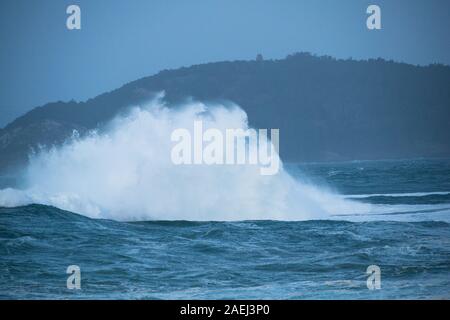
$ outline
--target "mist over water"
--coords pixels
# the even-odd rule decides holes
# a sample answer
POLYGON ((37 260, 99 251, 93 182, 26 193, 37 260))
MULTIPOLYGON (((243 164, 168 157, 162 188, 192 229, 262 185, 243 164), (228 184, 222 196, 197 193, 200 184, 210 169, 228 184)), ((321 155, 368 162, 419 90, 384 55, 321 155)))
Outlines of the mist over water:
POLYGON ((170 110, 158 99, 143 107, 135 107, 125 116, 118 117, 110 123, 106 131, 101 133, 94 132, 80 139, 76 135, 62 146, 44 150, 31 156, 30 163, 26 170, 23 190, 5 189, 0 191, 0 206, 14 206, 35 203, 50 205, 94 218, 106 218, 124 221, 145 220, 257 220, 262 219, 285 220, 300 220, 325 218, 334 213, 349 212, 354 203, 310 185, 303 184, 286 172, 281 165, 278 174, 271 176, 261 176, 259 165, 173 165, 170 156, 174 143, 169 139, 173 130, 179 128, 192 128, 195 120, 201 120, 205 128, 216 128, 222 131, 228 128, 248 129, 247 114, 237 106, 226 107, 221 105, 207 106, 201 103, 190 103, 180 108, 170 110))

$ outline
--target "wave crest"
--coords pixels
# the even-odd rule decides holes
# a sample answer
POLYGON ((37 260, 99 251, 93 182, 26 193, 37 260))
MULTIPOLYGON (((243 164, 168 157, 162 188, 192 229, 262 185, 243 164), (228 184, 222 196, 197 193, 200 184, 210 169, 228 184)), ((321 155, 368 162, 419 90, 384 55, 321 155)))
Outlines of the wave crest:
POLYGON ((212 166, 204 165, 178 166, 171 163, 170 152, 173 145, 170 139, 171 132, 176 128, 190 128, 195 120, 201 120, 208 126, 220 129, 231 128, 248 129, 247 114, 237 106, 225 107, 220 105, 210 106, 200 103, 190 103, 178 109, 168 108, 158 99, 144 108, 133 108, 128 115, 115 118, 104 133, 93 133, 83 138, 74 137, 62 146, 39 152, 31 157, 25 176, 26 188, 22 190, 6 189, 0 191, 0 206, 14 206, 35 203, 50 205, 94 218, 105 218, 125 221, 138 220, 258 220, 262 219, 283 220, 301 220, 323 218, 336 213, 354 211, 355 203, 307 184, 303 184, 292 177, 280 166, 280 172, 273 176, 261 176, 257 165, 222 165, 212 166))

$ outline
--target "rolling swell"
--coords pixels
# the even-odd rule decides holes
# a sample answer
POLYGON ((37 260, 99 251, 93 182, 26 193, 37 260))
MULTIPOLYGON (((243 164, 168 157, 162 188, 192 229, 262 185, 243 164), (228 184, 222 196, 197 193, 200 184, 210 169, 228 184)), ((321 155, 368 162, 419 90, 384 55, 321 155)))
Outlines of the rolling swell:
POLYGON ((333 298, 340 299, 374 299, 449 298, 450 248, 450 208, 446 198, 450 189, 450 160, 418 160, 414 161, 386 161, 304 165, 297 171, 291 168, 290 173, 299 174, 302 181, 307 181, 306 176, 326 181, 313 181, 313 185, 334 187, 344 197, 353 197, 351 203, 359 203, 370 209, 352 216, 349 210, 340 210, 343 215, 326 220, 292 221, 254 220, 221 222, 215 221, 193 221, 189 206, 184 208, 183 216, 188 220, 119 222, 114 220, 94 219, 45 205, 28 205, 20 207, 0 208, 0 298, 7 299, 15 298, 126 299, 212 299, 216 298, 273 299, 333 298), (80 266, 82 274, 82 291, 66 290, 66 267, 73 264, 80 266), (369 291, 366 286, 366 268, 373 263, 381 267, 382 290, 369 291))
POLYGON ((418 204, 416 205, 425 204, 435 204, 450 203, 450 193, 446 192, 432 192, 430 193, 395 194, 391 194, 359 195, 353 196, 351 195, 345 196, 345 198, 364 202, 368 203, 379 204, 393 204, 391 205, 400 204, 418 204))
POLYGON ((448 298, 450 255, 448 241, 450 234, 450 223, 434 221, 410 222, 357 222, 321 220, 291 222, 279 221, 206 222, 174 221, 121 222, 93 219, 48 206, 31 205, 17 208, 0 208, 0 249, 1 253, 0 298, 123 298, 142 299, 191 298, 330 298, 373 298, 432 297, 448 298), (365 270, 369 264, 381 265, 383 272, 383 290, 377 292, 367 291, 365 270), (82 290, 77 292, 65 289, 67 265, 78 264, 82 271, 82 290))

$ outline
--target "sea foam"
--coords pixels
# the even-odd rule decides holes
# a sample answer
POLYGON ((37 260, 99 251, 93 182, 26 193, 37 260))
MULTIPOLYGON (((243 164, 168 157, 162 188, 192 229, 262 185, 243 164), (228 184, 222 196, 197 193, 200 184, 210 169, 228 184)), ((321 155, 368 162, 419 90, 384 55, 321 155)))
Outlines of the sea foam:
MULTIPOLYGON (((75 135, 61 146, 44 149, 30 156, 30 162, 24 173, 23 190, 7 189, 0 190, 0 206, 13 206, 37 203, 54 206, 94 218, 103 218, 124 221, 149 220, 193 220, 197 221, 214 220, 301 220, 326 218, 333 214, 355 212, 355 206, 363 206, 312 185, 302 183, 290 175, 281 165, 278 174, 271 176, 262 176, 258 165, 174 165, 171 160, 171 150, 173 146, 170 137, 173 130, 179 128, 190 128, 195 120, 200 120, 208 127, 224 130, 228 128, 248 129, 247 115, 239 106, 208 105, 193 102, 177 108, 168 108, 160 98, 142 107, 134 107, 127 115, 116 117, 102 133, 94 132, 80 139, 75 135)), ((284 139, 281 131, 279 139, 284 139)))

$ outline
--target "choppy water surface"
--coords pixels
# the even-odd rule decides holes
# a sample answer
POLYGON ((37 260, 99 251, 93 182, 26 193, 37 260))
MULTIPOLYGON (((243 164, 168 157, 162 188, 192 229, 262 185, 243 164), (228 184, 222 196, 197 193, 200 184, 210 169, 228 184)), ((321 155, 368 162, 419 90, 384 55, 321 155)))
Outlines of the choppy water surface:
POLYGON ((288 165, 286 169, 298 179, 310 182, 363 206, 360 212, 337 212, 326 219, 302 221, 230 221, 226 222, 166 221, 146 221, 124 222, 91 218, 49 206, 34 204, 25 206, 0 208, 0 298, 7 299, 45 298, 156 299, 306 299, 341 299, 420 298, 433 299, 450 298, 450 160, 415 160, 411 161, 371 161, 325 164, 288 165), (366 267, 374 264, 381 268, 381 290, 369 291, 366 285, 366 267), (68 290, 66 268, 70 265, 78 265, 81 269, 81 290, 68 290))

